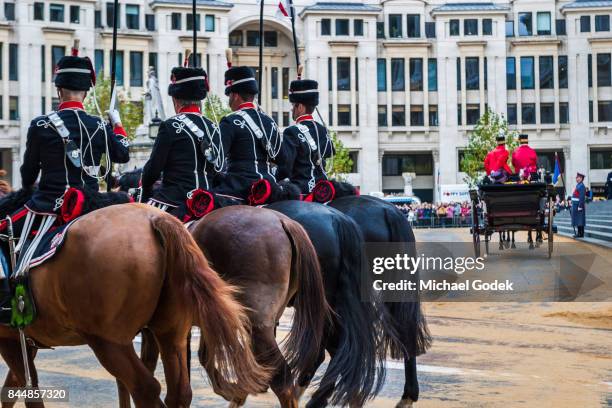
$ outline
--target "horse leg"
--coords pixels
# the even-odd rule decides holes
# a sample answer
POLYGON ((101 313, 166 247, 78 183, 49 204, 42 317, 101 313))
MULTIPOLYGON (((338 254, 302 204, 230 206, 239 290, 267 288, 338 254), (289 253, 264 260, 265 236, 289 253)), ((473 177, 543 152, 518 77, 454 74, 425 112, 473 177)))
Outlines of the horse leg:
POLYGON ((176 333, 167 333, 169 334, 155 335, 158 339, 167 387, 167 393, 165 398, 165 402, 168 408, 184 408, 189 407, 192 397, 192 391, 190 386, 187 361, 188 361, 186 344, 185 340, 186 336, 180 335, 177 336, 176 333))
POLYGON ((511 234, 511 248, 516 248, 515 241, 515 231, 512 231, 511 234))
POLYGON ((503 234, 500 230, 499 235, 499 250, 503 250, 504 248, 504 241, 503 234))
POLYGON ((143 363, 152 374, 154 373, 158 362, 159 354, 159 349, 154 335, 152 331, 148 328, 143 328, 141 331, 141 348, 140 357, 143 363))
MULTIPOLYGON (((4 387, 26 387, 25 370, 22 357, 21 346, 18 340, 6 339, 0 340, 0 353, 7 364, 9 369, 5 380, 4 387)), ((38 387, 38 380, 37 371, 33 361, 37 352, 36 348, 28 347, 28 361, 33 388, 38 387)), ((44 403, 40 402, 26 402, 25 405, 28 408, 44 408, 44 403)), ((2 402, 2 408, 10 408, 14 406, 15 402, 2 402)))
POLYGON ((317 360, 311 369, 307 372, 302 373, 298 379, 297 386, 297 395, 298 401, 302 397, 309 385, 316 372, 319 367, 323 362, 325 358, 325 352, 324 348, 322 348, 319 355, 317 360))
POLYGON ((108 372, 123 383, 130 393, 137 408, 154 407, 165 407, 165 404, 160 400, 161 386, 138 357, 132 345, 128 344, 124 345, 111 343, 97 337, 91 336, 85 336, 88 344, 100 362, 108 372))
POLYGON ((528 238, 529 248, 530 250, 534 249, 534 243, 532 235, 532 230, 530 229, 528 233, 528 238))
MULTIPOLYGON (((319 387, 314 393, 306 405, 306 408, 311 408, 326 407, 328 404, 328 400, 332 395, 334 391, 334 385, 336 382, 337 378, 329 378, 329 374, 327 370, 321 379, 319 387)), ((336 353, 339 342, 339 333, 336 331, 329 335, 325 346, 330 356, 330 362, 327 367, 332 366, 332 362, 336 357, 336 353)))
POLYGON ((416 357, 407 357, 407 355, 404 359, 405 369, 405 382, 404 389, 401 400, 398 403, 395 408, 407 408, 412 407, 413 403, 417 401, 419 396, 419 387, 417 375, 417 368, 416 357))

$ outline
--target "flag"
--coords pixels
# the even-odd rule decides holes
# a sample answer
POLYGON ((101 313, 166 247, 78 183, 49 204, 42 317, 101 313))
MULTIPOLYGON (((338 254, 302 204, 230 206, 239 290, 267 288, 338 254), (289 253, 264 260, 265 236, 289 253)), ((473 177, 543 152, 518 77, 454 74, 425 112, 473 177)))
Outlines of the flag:
POLYGON ((277 11, 276 12, 276 16, 279 18, 285 17, 288 18, 290 17, 290 12, 289 14, 290 7, 287 5, 286 0, 279 0, 278 5, 277 11))
POLYGON ((555 164, 553 178, 553 184, 556 184, 561 174, 561 172, 559 160, 557 153, 555 151, 555 164))

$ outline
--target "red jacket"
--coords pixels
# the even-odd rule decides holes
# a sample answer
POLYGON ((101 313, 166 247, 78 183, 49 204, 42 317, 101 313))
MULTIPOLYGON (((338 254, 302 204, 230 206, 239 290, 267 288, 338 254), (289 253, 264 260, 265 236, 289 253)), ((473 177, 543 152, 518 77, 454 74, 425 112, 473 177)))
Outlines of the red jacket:
POLYGON ((513 172, 507 163, 508 158, 509 154, 504 145, 498 145, 495 149, 488 153, 485 159, 484 164, 485 170, 488 176, 494 171, 499 171, 497 170, 503 169, 509 174, 513 174, 513 172))
POLYGON ((526 144, 522 144, 512 153, 512 162, 513 166, 518 173, 522 168, 527 175, 537 172, 537 155, 534 149, 526 144))

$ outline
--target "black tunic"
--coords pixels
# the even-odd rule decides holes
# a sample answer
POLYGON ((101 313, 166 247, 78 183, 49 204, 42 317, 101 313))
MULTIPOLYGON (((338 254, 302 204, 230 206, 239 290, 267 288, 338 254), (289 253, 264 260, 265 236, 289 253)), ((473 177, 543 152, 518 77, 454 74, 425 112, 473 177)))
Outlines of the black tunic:
MULTIPOLYGON (((160 126, 150 157, 143 170, 142 178, 143 198, 151 198, 155 201, 173 206, 178 206, 185 202, 188 193, 197 188, 208 190, 212 187, 212 176, 214 176, 214 166, 206 160, 200 140, 178 119, 178 115, 163 122, 160 126), (161 177, 161 187, 152 192, 153 185, 161 177)), ((209 143, 212 136, 214 145, 219 146, 219 133, 216 125, 198 113, 186 113, 186 115, 197 127, 203 131, 205 141, 209 143)))
POLYGON ((272 156, 279 152, 282 139, 275 122, 269 116, 262 112, 258 112, 254 109, 250 108, 242 110, 248 114, 259 129, 263 128, 264 135, 262 139, 258 139, 247 125, 246 121, 238 114, 234 113, 224 117, 220 123, 221 135, 226 163, 226 172, 219 175, 214 189, 216 193, 229 195, 245 199, 248 197, 252 183, 262 178, 274 183, 277 181, 272 173, 272 164, 274 160, 272 156), (266 137, 269 141, 269 149, 266 148, 266 137))
POLYGON ((318 181, 328 179, 325 170, 325 159, 331 157, 334 153, 333 145, 326 128, 322 125, 312 120, 300 121, 299 125, 303 125, 307 127, 315 145, 315 150, 310 144, 305 136, 297 124, 286 128, 283 134, 283 138, 282 153, 277 161, 278 167, 278 177, 282 179, 287 178, 299 187, 302 193, 306 194, 310 192, 314 186, 318 181))
MULTIPOLYGON (((85 187, 98 192, 98 180, 85 172, 82 167, 78 169, 65 155, 65 143, 52 124, 48 116, 39 116, 31 122, 27 136, 26 149, 21 170, 22 183, 24 188, 33 188, 40 172, 40 178, 38 188, 26 205, 30 209, 36 212, 52 213, 56 204, 56 200, 62 197, 66 189, 66 169, 68 174, 68 183, 70 187, 81 188, 85 187)), ((110 125, 103 121, 98 117, 94 117, 79 109, 62 109, 57 113, 70 133, 69 139, 73 141, 80 147, 82 154, 82 166, 99 166, 102 155, 106 152, 106 140, 108 143, 109 155, 112 162, 119 163, 125 163, 129 161, 129 144, 127 139, 124 135, 114 132, 110 125), (81 128, 77 115, 86 130, 81 128), (87 135, 87 131, 91 138, 91 144, 87 135)))

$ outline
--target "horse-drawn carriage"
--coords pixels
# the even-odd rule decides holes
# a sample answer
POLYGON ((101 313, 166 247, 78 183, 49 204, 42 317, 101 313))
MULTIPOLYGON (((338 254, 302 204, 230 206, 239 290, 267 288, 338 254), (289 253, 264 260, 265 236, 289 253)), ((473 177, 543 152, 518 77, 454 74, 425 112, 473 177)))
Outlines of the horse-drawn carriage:
POLYGON ((481 250, 480 240, 482 234, 485 244, 485 253, 489 255, 489 244, 493 233, 497 232, 501 233, 521 231, 528 231, 531 238, 531 231, 536 231, 539 238, 545 232, 548 243, 548 257, 552 257, 553 245, 553 219, 554 213, 553 200, 555 193, 553 185, 540 182, 535 183, 497 184, 478 185, 478 190, 471 190, 470 195, 472 203, 472 226, 471 230, 476 257, 480 256, 481 250))

